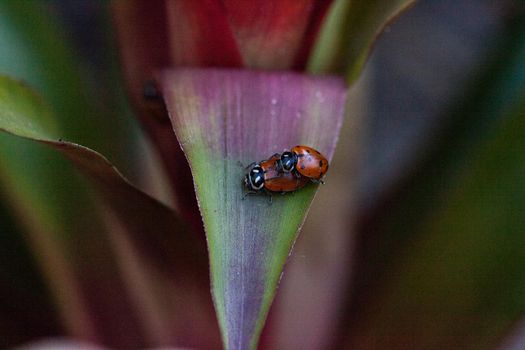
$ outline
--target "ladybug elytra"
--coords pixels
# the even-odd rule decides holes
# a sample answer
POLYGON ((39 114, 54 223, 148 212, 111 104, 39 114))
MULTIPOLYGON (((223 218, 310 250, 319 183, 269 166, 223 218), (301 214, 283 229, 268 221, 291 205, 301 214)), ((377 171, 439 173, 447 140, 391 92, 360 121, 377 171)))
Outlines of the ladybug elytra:
POLYGON ((328 170, 329 164, 327 159, 319 152, 311 147, 299 145, 294 147, 289 151, 283 152, 278 162, 280 170, 285 173, 295 173, 296 176, 303 176, 308 178, 315 182, 322 182, 322 179, 328 170))

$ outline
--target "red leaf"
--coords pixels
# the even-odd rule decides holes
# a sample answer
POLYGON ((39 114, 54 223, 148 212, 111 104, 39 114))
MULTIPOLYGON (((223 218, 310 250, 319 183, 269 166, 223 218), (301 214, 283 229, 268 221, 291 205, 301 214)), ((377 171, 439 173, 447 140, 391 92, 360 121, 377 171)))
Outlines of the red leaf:
POLYGON ((171 52, 171 66, 209 66, 232 67, 242 67, 243 61, 229 24, 225 7, 218 0, 206 0, 186 1, 177 0, 166 2, 169 27, 169 41, 171 52))
POLYGON ((230 22, 246 66, 253 68, 276 69, 289 69, 293 67, 295 62, 300 62, 299 68, 303 67, 320 22, 329 6, 332 0, 283 0, 279 1, 259 0, 239 2, 234 0, 224 0, 230 22))

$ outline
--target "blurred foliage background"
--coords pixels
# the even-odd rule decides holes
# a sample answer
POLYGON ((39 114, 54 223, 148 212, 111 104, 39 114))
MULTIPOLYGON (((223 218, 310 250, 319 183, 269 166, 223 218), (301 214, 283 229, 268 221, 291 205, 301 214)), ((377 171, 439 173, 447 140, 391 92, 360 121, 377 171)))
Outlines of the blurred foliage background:
MULTIPOLYGON (((480 1, 422 0, 392 24, 380 38, 365 72, 351 92, 350 114, 344 127, 328 181, 318 195, 286 271, 263 336, 261 347, 314 349, 331 348, 372 349, 466 349, 521 348, 519 322, 525 311, 525 118, 525 5, 519 1, 480 1), (325 221, 337 212, 338 221, 325 221)), ((129 177, 147 187, 154 173, 139 173, 138 166, 150 153, 125 100, 109 25, 99 2, 53 1, 46 5, 46 14, 58 20, 52 27, 65 39, 74 64, 55 61, 57 44, 34 41, 24 46, 14 29, 33 30, 32 38, 47 37, 37 13, 28 16, 24 5, 1 5, 0 19, 0 72, 25 78, 52 100, 66 91, 75 94, 75 80, 54 82, 35 74, 40 63, 20 62, 16 57, 31 57, 23 48, 38 51, 51 62, 55 62, 56 76, 71 76, 64 67, 74 67, 82 73, 83 91, 92 91, 100 105, 92 106, 71 102, 62 113, 67 137, 105 153, 129 177), (78 117, 78 113, 94 108, 100 120, 78 117), (67 129, 71 112, 84 124, 67 129)), ((45 337, 65 334, 42 267, 35 244, 12 193, 27 193, 33 206, 47 195, 32 192, 31 181, 42 181, 32 164, 20 165, 19 175, 2 174, 0 212, 0 346, 7 347, 45 337)), ((2 170, 17 160, 8 157, 43 152, 48 172, 71 173, 71 186, 79 191, 86 187, 71 168, 55 155, 0 134, 2 170)), ((42 214, 58 227, 53 233, 70 232, 79 224, 56 221, 64 211, 73 212, 78 205, 84 215, 87 204, 68 205, 68 193, 55 194, 56 212, 42 214)), ((70 242, 73 247, 104 235, 90 236, 70 242)), ((71 101, 90 101, 94 99, 74 95, 71 101)))

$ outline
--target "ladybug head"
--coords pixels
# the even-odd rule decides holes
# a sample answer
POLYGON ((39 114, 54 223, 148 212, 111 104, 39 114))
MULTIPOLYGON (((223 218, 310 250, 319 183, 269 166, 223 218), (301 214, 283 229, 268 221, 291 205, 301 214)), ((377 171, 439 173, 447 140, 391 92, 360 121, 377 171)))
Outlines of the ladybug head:
POLYGON ((246 176, 245 180, 245 184, 248 189, 253 191, 257 191, 261 190, 264 186, 264 172, 260 165, 255 165, 246 176))
POLYGON ((295 167, 297 161, 297 157, 293 152, 287 151, 283 152, 280 159, 280 163, 281 167, 284 172, 288 172, 292 171, 295 167))

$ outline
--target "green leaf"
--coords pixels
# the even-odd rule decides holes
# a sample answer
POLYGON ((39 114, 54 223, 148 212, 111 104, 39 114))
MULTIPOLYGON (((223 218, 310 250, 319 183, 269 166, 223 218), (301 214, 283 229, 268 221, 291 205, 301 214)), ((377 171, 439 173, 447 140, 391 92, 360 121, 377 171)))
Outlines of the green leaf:
MULTIPOLYGON (((525 94, 521 104, 488 141, 478 149, 470 164, 457 175, 454 185, 441 207, 419 224, 425 235, 411 241, 409 249, 400 251, 404 258, 394 265, 394 271, 384 286, 389 293, 373 301, 374 305, 381 304, 380 312, 375 312, 362 329, 361 339, 387 339, 407 328, 419 335, 404 338, 421 348, 434 349, 458 346, 462 348, 491 349, 519 317, 525 313, 525 276, 522 269, 525 260, 523 231, 525 227, 523 212, 525 200, 525 186, 522 180, 525 176, 525 162, 523 156, 525 149, 525 94)), ((367 347, 362 343, 358 343, 357 347, 367 347)))
MULTIPOLYGON (((136 128, 127 106, 119 79, 118 69, 115 65, 117 58, 108 54, 101 54, 99 59, 104 67, 104 73, 99 73, 95 67, 90 67, 83 56, 76 56, 66 34, 66 30, 57 23, 58 19, 53 17, 52 8, 41 3, 33 2, 4 1, 0 5, 0 12, 2 20, 0 24, 0 44, 2 51, 0 58, 0 73, 25 80, 38 90, 51 105, 54 111, 54 130, 60 129, 62 137, 74 140, 104 153, 126 170, 131 169, 126 160, 133 150, 133 143, 137 140, 136 128)), ((113 47, 110 34, 106 33, 101 28, 101 52, 110 52, 113 47)), ((102 28, 106 25, 104 8, 102 7, 96 24, 102 28)))
MULTIPOLYGON (((378 243, 369 252, 370 257, 360 265, 366 270, 361 275, 373 276, 374 291, 365 287, 359 294, 358 319, 350 346, 366 348, 377 342, 396 348, 403 348, 402 344, 409 344, 416 348, 434 349, 451 348, 493 349, 514 322, 525 314, 525 275, 522 271, 525 258, 523 249, 525 224, 522 213, 525 208, 525 185, 521 179, 525 176, 525 84, 525 17, 518 13, 496 43, 493 54, 467 93, 462 94, 457 106, 450 114, 449 123, 444 129, 420 168, 406 181, 405 186, 395 197, 389 199, 386 211, 374 216, 367 235, 374 235, 378 243)), ((365 277, 364 286, 373 281, 365 277)))
MULTIPOLYGON (((117 320, 112 324, 101 319, 94 323, 94 310, 104 310, 109 314, 115 313, 127 301, 115 259, 106 253, 110 244, 107 234, 106 222, 101 218, 89 184, 77 175, 69 163, 55 151, 28 141, 23 141, 2 133, 0 137, 0 187, 3 201, 7 201, 27 233, 26 237, 49 288, 54 296, 58 312, 67 331, 75 336, 102 340, 117 327, 129 327, 131 336, 124 334, 114 336, 113 340, 115 344, 140 334, 133 317, 117 320), (112 289, 114 294, 101 292, 108 287, 99 281, 106 279, 114 282, 112 289)), ((134 153, 127 137, 131 128, 124 122, 125 116, 115 89, 111 87, 118 83, 109 70, 98 82, 109 90, 89 85, 88 75, 82 75, 83 62, 75 57, 64 36, 65 32, 46 4, 35 2, 3 1, 0 5, 0 44, 2 51, 0 58, 0 72, 14 75, 38 87, 51 104, 55 114, 37 114, 35 119, 26 119, 26 127, 13 123, 11 112, 18 111, 30 116, 32 105, 9 106, 4 120, 9 127, 26 136, 35 136, 39 131, 51 136, 59 134, 63 138, 73 138, 110 154, 113 160, 125 165, 120 156, 124 150, 129 158, 134 153)), ((4 91, 2 96, 11 99, 10 91, 4 91)), ((36 104, 39 98, 28 95, 36 104)), ((90 79, 97 75, 89 74, 90 79)))
MULTIPOLYGON (((73 237, 81 235, 81 228, 73 230, 75 218, 83 218, 77 213, 94 211, 84 185, 69 169, 65 161, 51 151, 29 143, 20 142, 2 133, 0 137, 0 183, 4 201, 8 202, 27 233, 27 239, 50 290, 54 295, 58 311, 67 331, 78 336, 94 337, 88 314, 80 293, 80 283, 73 270, 67 247, 75 244, 73 237), (55 179, 56 173, 61 174, 60 182, 55 179), (72 188, 78 189, 74 194, 72 188)), ((80 110, 85 110, 85 104, 78 100, 79 86, 68 84, 79 80, 71 77, 72 58, 56 28, 43 18, 43 7, 27 2, 4 1, 0 5, 0 44, 2 51, 0 58, 0 72, 9 72, 41 87, 51 101, 56 104, 58 115, 66 118, 66 113, 76 116, 75 110, 69 107, 77 105, 80 110)), ((47 130, 51 134, 63 128, 58 119, 52 119, 49 114, 44 114, 39 121, 31 121, 28 130, 13 124, 13 115, 6 115, 5 120, 9 125, 28 136, 42 130, 42 125, 47 124, 47 130)), ((32 106, 11 106, 9 111, 31 112, 32 106)), ((91 227, 96 232, 100 231, 102 225, 99 220, 92 220, 91 227)), ((4 99, 9 97, 10 91, 3 91, 4 99)), ((40 98, 32 96, 36 102, 40 98)))
MULTIPOLYGON (((203 244, 184 229, 172 211, 133 186, 100 154, 83 146, 56 139, 56 132, 46 126, 47 122, 53 119, 49 107, 28 87, 5 76, 0 76, 0 131, 47 145, 62 153, 94 183, 99 194, 104 200, 103 217, 110 230, 98 226, 99 233, 90 238, 109 241, 107 246, 98 241, 96 245, 106 255, 113 244, 116 251, 117 263, 123 271, 124 277, 130 273, 136 281, 151 279, 150 282, 143 282, 140 300, 133 300, 133 289, 120 285, 118 272, 113 276, 104 276, 105 272, 110 272, 111 264, 107 262, 97 267, 104 273, 97 272, 95 276, 89 267, 86 271, 82 262, 76 262, 85 273, 81 277, 87 284, 82 287, 84 293, 94 293, 98 287, 90 283, 101 283, 124 289, 118 295, 120 307, 137 308, 148 316, 156 318, 157 326, 149 324, 147 319, 140 325, 140 316, 136 322, 132 317, 125 323, 130 327, 137 328, 134 335, 118 336, 116 325, 121 321, 116 315, 104 310, 89 310, 97 312, 90 317, 97 317, 101 326, 105 325, 109 330, 105 330, 107 339, 100 339, 100 334, 91 336, 96 340, 117 346, 136 346, 140 344, 156 344, 186 338, 184 327, 173 325, 173 315, 167 314, 176 311, 176 317, 194 322, 195 329, 214 329, 214 320, 208 289, 206 256, 203 244), (169 307, 161 307, 161 300, 168 298, 173 304, 169 307), (186 278, 188 273, 192 273, 192 278, 186 278), (194 308, 200 309, 199 313, 194 313, 194 308), (173 297, 165 296, 169 292, 173 297)), ((195 346, 213 347, 215 334, 211 332, 206 336, 194 337, 186 341, 195 346)), ((93 253, 89 246, 80 248, 79 253, 93 253)), ((88 264, 94 263, 93 257, 85 257, 88 264)), ((102 297, 102 302, 113 301, 111 297, 102 297)), ((85 223, 87 229, 94 229, 85 223)), ((96 208, 88 208, 96 213, 96 208)), ((58 180, 62 175, 56 174, 58 180)))
POLYGON ((386 25, 398 16, 402 12, 414 4, 416 0, 336 0, 327 16, 312 53, 307 67, 308 71, 316 74, 339 73, 345 74, 348 84, 352 83, 357 79, 365 64, 375 41, 386 25))
MULTIPOLYGON (((102 191, 106 204, 98 198, 91 184, 79 176, 71 164, 53 149, 1 133, 0 138, 0 187, 5 201, 9 203, 25 230, 28 242, 50 290, 55 298, 55 307, 67 332, 78 337, 119 347, 142 346, 187 338, 176 318, 187 312, 162 306, 162 300, 179 299, 184 305, 184 299, 173 286, 173 273, 185 258, 177 259, 169 247, 184 247, 172 244, 174 228, 152 233, 150 239, 144 235, 159 226, 146 229, 136 222, 151 216, 151 205, 144 207, 130 197, 126 207, 107 209, 108 195, 120 192, 118 188, 102 191), (125 278, 147 276, 151 283, 129 283, 125 278), (140 246, 139 252, 127 253, 126 258, 121 258, 123 247, 140 246), (132 211, 124 225, 119 223, 119 211, 132 211), (129 317, 114 317, 125 310, 129 317), (150 213, 141 218, 139 214, 144 210, 150 213), (140 285, 144 293, 135 292, 140 285), (116 330, 124 328, 129 331, 125 333, 116 330), (120 254, 112 254, 117 248, 120 254)), ((11 123, 9 127, 26 136, 33 136, 40 131, 47 136, 76 140, 102 151, 131 175, 137 174, 137 164, 142 165, 142 159, 135 158, 137 137, 126 107, 113 57, 103 54, 96 57, 105 69, 95 70, 84 56, 75 56, 65 36, 66 31, 59 24, 48 4, 33 2, 4 1, 0 5, 0 44, 2 48, 0 71, 10 73, 38 87, 47 101, 52 104, 53 113, 34 114, 30 116, 32 105, 16 105, 8 107, 28 114, 30 129, 11 123)), ((203 298, 201 315, 211 323, 210 329, 215 329, 206 282, 194 291, 203 298)), ((100 43, 107 49, 112 47, 109 35, 102 30, 100 43)), ((109 169, 105 160, 80 148, 74 148, 98 160, 103 169, 109 169)), ((95 18, 96 28, 105 28, 103 9, 100 17, 95 18)), ((150 220, 150 222, 173 224, 173 220, 150 220)), ((29 93, 28 97, 36 102, 40 99, 29 93)), ((205 345, 208 338, 197 339, 205 345)), ((205 268, 198 275, 207 276, 205 268)), ((140 149, 144 158, 150 156, 140 149)), ((218 336, 212 332, 210 338, 218 336)))
POLYGON ((259 72, 243 70, 188 69, 165 71, 162 75, 162 87, 175 132, 190 163, 208 241, 213 295, 225 348, 230 349, 255 348, 285 263, 318 186, 311 184, 293 194, 273 196, 273 204, 264 196, 251 196, 243 200, 243 182, 245 171, 238 163, 247 164, 267 158, 274 153, 298 144, 305 144, 314 147, 331 159, 344 113, 346 91, 343 81, 338 78, 317 78, 299 74, 259 72))

